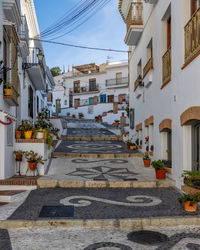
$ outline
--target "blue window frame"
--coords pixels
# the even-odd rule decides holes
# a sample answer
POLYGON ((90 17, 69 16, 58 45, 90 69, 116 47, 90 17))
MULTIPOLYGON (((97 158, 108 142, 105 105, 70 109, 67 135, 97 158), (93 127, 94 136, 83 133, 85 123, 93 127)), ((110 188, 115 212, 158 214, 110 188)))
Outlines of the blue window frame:
POLYGON ((104 94, 105 95, 100 95, 100 103, 106 103, 106 95, 104 94))

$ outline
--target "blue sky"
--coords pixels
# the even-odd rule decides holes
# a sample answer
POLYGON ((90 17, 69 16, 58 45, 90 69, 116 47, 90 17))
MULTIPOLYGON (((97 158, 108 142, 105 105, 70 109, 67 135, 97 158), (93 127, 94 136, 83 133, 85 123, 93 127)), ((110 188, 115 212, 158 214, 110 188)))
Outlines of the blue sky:
MULTIPOLYGON (((110 48, 123 50, 127 50, 128 48, 124 43, 124 39, 126 31, 126 27, 122 20, 118 11, 118 0, 111 0, 109 4, 107 5, 84 24, 76 30, 57 41, 78 45, 82 45, 94 47, 110 48)), ((98 64, 105 62, 108 56, 110 57, 110 61, 117 61, 127 59, 127 54, 123 53, 103 52, 86 50, 55 45, 43 44, 47 63, 50 67, 57 66, 61 67, 65 66, 67 70, 68 65, 79 65, 94 62, 98 64)), ((73 7, 80 0, 34 0, 40 31, 42 31, 57 20, 61 16, 68 10, 73 7)))

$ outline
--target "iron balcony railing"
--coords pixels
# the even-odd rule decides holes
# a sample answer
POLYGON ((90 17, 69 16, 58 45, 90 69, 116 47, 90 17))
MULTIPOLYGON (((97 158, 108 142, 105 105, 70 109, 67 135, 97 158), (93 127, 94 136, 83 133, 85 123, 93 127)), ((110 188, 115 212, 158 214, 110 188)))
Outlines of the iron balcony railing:
POLYGON ((164 87, 167 83, 171 81, 171 48, 170 46, 164 55, 163 54, 162 61, 162 87, 164 87))
POLYGON ((130 7, 128 15, 126 24, 127 26, 127 31, 128 31, 131 25, 143 25, 143 3, 141 2, 132 2, 130 7))
POLYGON ((184 29, 185 29, 185 63, 187 63, 191 61, 200 51, 200 7, 193 15, 189 21, 186 25, 184 29))
POLYGON ((95 91, 99 91, 99 85, 94 85, 96 86, 82 86, 78 87, 70 88, 70 92, 73 94, 82 93, 86 93, 95 91))
POLYGON ((120 78, 110 79, 106 80, 106 86, 113 86, 127 84, 128 86, 128 77, 124 77, 120 78))
POLYGON ((20 26, 18 31, 20 39, 26 41, 28 47, 29 41, 29 31, 26 18, 25 16, 21 16, 22 24, 20 26))

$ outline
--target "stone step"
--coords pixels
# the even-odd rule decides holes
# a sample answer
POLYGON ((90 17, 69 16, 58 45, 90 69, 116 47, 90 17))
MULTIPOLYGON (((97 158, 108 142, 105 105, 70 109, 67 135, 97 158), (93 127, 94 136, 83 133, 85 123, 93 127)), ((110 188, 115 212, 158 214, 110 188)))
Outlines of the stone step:
POLYGON ((37 189, 37 185, 29 185, 31 186, 25 185, 0 185, 0 191, 4 191, 17 190, 15 191, 20 190, 25 190, 23 191, 27 190, 25 191, 33 190, 37 189))
POLYGON ((53 179, 51 179, 43 177, 37 180, 38 189, 39 188, 53 188, 57 187, 64 188, 164 188, 175 187, 175 182, 171 180, 167 179, 165 180, 145 181, 112 181, 91 181, 71 180, 60 180, 52 178, 53 179))
POLYGON ((0 202, 6 202, 8 203, 13 201, 17 199, 21 193, 25 192, 25 190, 3 190, 5 191, 0 191, 0 202))
POLYGON ((131 153, 107 154, 89 154, 73 153, 57 152, 53 152, 52 155, 53 158, 65 157, 72 158, 98 158, 107 159, 122 158, 139 157, 143 157, 143 154, 141 153, 131 153))
MULTIPOLYGON (((8 179, 2 180, 0 180, 0 191, 1 189, 2 184, 3 186, 7 185, 14 186, 12 185, 17 186, 34 186, 38 183, 37 182, 38 177, 30 176, 31 177, 25 176, 14 176, 8 179)), ((21 188, 21 190, 25 190, 23 189, 21 188)))
POLYGON ((118 229, 124 230, 122 229, 131 230, 143 230, 148 228, 157 227, 155 228, 164 227, 182 226, 185 227, 185 225, 190 226, 199 226, 200 222, 200 217, 196 215, 192 216, 184 216, 170 217, 164 216, 166 217, 143 218, 139 218, 129 219, 131 218, 123 219, 111 219, 101 220, 89 219, 85 220, 79 219, 75 220, 71 219, 61 219, 33 220, 35 221, 27 220, 4 220, 0 221, 0 228, 7 229, 31 228, 42 228, 46 227, 55 228, 62 227, 66 228, 93 229, 99 229, 97 228, 106 229, 118 229))
POLYGON ((121 135, 62 135, 61 138, 61 140, 74 141, 123 141, 123 139, 121 135))

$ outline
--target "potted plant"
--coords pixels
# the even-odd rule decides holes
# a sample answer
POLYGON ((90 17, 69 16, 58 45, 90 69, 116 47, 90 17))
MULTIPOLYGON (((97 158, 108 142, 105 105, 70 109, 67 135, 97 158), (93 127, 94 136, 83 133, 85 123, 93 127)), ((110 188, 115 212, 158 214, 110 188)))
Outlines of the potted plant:
POLYGON ((25 152, 20 150, 19 151, 15 151, 12 153, 14 153, 16 157, 16 161, 20 161, 21 163, 22 159, 22 155, 23 156, 25 152))
POLYGON ((12 95, 12 87, 11 83, 7 82, 4 82, 3 86, 4 94, 5 96, 9 96, 12 95))
POLYGON ((197 194, 184 194, 182 197, 178 198, 178 199, 180 203, 184 202, 184 207, 185 211, 191 212, 195 212, 197 209, 197 203, 200 202, 200 194, 196 193, 197 194))
POLYGON ((32 171, 35 171, 37 168, 38 163, 43 164, 44 164, 44 161, 46 160, 42 159, 42 156, 39 156, 37 152, 36 154, 35 152, 31 150, 32 151, 27 152, 29 151, 25 152, 25 158, 26 158, 29 165, 29 169, 32 171))
POLYGON ((99 122, 100 121, 102 121, 102 116, 100 114, 98 117, 99 122))
POLYGON ((21 139, 22 135, 22 129, 21 125, 19 126, 18 127, 15 132, 15 138, 17 139, 21 139))
POLYGON ((79 119, 83 118, 84 117, 83 113, 79 113, 79 119))
POLYGON ((200 172, 199 170, 196 170, 192 171, 184 171, 182 175, 183 178, 184 176, 184 184, 188 186, 193 187, 197 189, 200 189, 200 172))
POLYGON ((48 150, 50 150, 53 143, 53 139, 52 135, 48 133, 46 138, 46 142, 48 146, 48 150))
POLYGON ((130 149, 133 150, 135 149, 135 143, 130 142, 130 149))
POLYGON ((25 139, 31 139, 32 137, 32 135, 34 127, 32 121, 28 120, 22 120, 22 124, 21 127, 24 133, 25 139))
POLYGON ((73 113, 72 118, 76 118, 76 115, 74 114, 73 113))
POLYGON ((149 167, 151 163, 151 160, 148 154, 145 154, 143 158, 144 165, 145 167, 149 167))
POLYGON ((127 148, 130 149, 130 143, 131 143, 129 139, 127 142, 127 148))
POLYGON ((118 127, 119 125, 119 120, 115 120, 114 125, 114 126, 118 127))
POLYGON ((164 163, 160 160, 156 160, 158 161, 153 161, 151 164, 155 170, 156 174, 156 178, 159 179, 165 179, 166 174, 166 170, 164 168, 164 163))

